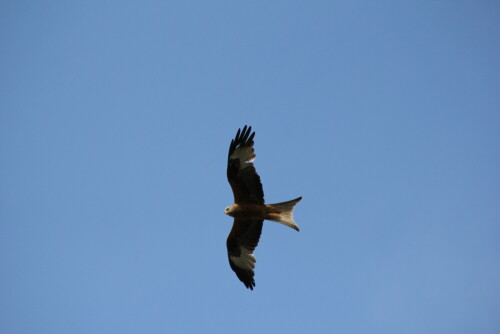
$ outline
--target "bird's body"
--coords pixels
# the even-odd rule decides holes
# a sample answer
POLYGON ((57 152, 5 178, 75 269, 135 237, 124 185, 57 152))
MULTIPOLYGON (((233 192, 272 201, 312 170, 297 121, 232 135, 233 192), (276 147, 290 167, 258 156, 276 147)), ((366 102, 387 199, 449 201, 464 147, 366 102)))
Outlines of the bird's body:
POLYGON ((247 288, 251 289, 255 286, 254 275, 255 259, 253 252, 259 241, 264 220, 271 220, 285 225, 299 231, 298 227, 293 218, 293 208, 302 199, 300 197, 290 201, 268 205, 264 203, 264 195, 260 178, 255 169, 252 162, 255 157, 253 145, 254 131, 251 135, 251 127, 245 126, 242 131, 239 129, 234 140, 232 140, 229 150, 228 159, 227 177, 234 194, 234 204, 225 208, 225 213, 234 218, 233 227, 227 239, 227 247, 230 266, 247 288))
MULTIPOLYGON (((285 203, 280 203, 268 205, 264 204, 234 204, 228 207, 225 212, 228 215, 235 218, 246 219, 255 219, 268 220, 278 222, 291 227, 299 231, 299 228, 293 220, 287 219, 286 215, 287 211, 279 208, 287 202, 283 202, 285 203)), ((301 197, 296 199, 289 202, 294 202, 293 205, 301 200, 301 197)))
POLYGON ((225 212, 228 215, 234 218, 260 219, 266 219, 265 217, 270 214, 274 211, 267 205, 248 203, 250 204, 238 204, 234 203, 233 205, 229 206, 225 212))

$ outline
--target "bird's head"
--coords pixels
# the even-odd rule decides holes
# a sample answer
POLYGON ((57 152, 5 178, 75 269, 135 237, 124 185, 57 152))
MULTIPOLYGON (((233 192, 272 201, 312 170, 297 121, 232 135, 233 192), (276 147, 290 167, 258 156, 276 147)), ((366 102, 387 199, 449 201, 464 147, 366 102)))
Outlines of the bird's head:
POLYGON ((233 212, 232 208, 233 210, 233 205, 226 207, 224 211, 224 213, 231 216, 232 210, 233 212))

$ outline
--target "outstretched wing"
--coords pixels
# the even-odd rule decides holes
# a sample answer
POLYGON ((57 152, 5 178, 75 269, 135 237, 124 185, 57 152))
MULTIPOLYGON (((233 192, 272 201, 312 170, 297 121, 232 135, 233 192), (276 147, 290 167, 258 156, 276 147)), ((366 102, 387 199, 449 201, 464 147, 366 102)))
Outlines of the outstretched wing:
POLYGON ((256 261, 253 251, 257 246, 261 233, 263 224, 263 220, 255 219, 238 219, 240 218, 234 220, 232 229, 227 239, 227 245, 229 262, 232 269, 236 274, 239 279, 243 282, 246 287, 252 290, 255 285, 254 276, 254 269, 256 261))
POLYGON ((264 197, 263 190, 260 178, 256 171, 252 162, 256 156, 254 152, 254 144, 253 140, 255 132, 251 133, 251 127, 245 126, 242 131, 238 129, 236 136, 231 142, 229 150, 228 158, 227 177, 233 191, 234 199, 234 203, 251 203, 264 204, 264 197))

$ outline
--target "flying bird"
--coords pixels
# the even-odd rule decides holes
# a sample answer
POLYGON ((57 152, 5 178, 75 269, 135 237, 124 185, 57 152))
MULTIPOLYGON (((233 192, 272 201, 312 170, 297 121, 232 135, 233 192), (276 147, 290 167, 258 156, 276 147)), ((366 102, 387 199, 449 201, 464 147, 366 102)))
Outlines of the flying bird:
POLYGON ((256 156, 254 152, 254 140, 255 132, 251 132, 251 127, 244 126, 243 130, 238 129, 236 136, 231 142, 228 155, 227 177, 234 195, 234 204, 225 208, 225 213, 234 218, 233 225, 227 239, 227 247, 230 266, 246 287, 252 290, 255 286, 254 271, 256 261, 253 251, 257 247, 262 230, 264 219, 280 223, 299 231, 298 227, 293 218, 293 208, 303 197, 299 197, 290 201, 265 205, 263 189, 260 178, 252 162, 256 156))

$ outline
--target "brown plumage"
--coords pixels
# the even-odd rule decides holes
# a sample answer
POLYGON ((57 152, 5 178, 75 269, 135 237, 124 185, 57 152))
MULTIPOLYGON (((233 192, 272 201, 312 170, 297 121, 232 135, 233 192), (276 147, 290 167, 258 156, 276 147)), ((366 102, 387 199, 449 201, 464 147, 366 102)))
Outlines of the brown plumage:
POLYGON ((227 245, 229 262, 232 269, 247 288, 252 290, 255 285, 254 276, 255 259, 253 252, 258 244, 264 220, 269 220, 278 222, 299 231, 298 227, 293 219, 293 208, 300 201, 302 197, 286 202, 268 205, 264 204, 264 194, 260 178, 252 162, 256 156, 253 149, 255 132, 251 133, 251 127, 244 126, 243 130, 238 129, 236 136, 231 142, 228 155, 227 177, 233 191, 234 199, 234 204, 225 209, 225 213, 234 217, 233 227, 227 239, 227 245))

